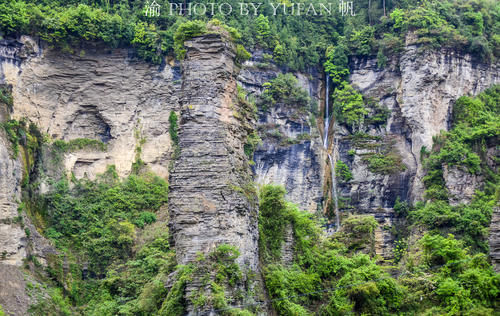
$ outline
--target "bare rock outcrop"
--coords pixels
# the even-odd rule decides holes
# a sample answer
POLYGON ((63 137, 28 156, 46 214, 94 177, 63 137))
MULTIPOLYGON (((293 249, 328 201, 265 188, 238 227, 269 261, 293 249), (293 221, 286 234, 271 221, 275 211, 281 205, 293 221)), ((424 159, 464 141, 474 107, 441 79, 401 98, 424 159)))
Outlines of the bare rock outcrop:
MULTIPOLYGON (((53 138, 67 141, 78 138, 86 138, 99 140, 107 144, 107 151, 83 150, 67 154, 64 158, 63 164, 68 172, 73 172, 78 179, 85 176, 92 178, 97 174, 104 172, 107 166, 113 164, 121 176, 128 175, 136 158, 136 147, 141 146, 141 159, 155 172, 161 176, 168 177, 168 169, 171 153, 171 141, 168 133, 169 125, 168 119, 170 111, 178 109, 178 92, 180 88, 180 67, 174 63, 158 66, 130 58, 130 52, 125 49, 110 49, 99 47, 89 47, 74 54, 66 54, 46 48, 43 43, 31 49, 32 54, 23 53, 26 45, 20 42, 4 41, 0 43, 0 52, 4 53, 0 60, 0 83, 10 84, 13 88, 14 103, 12 117, 18 119, 25 117, 36 123, 40 130, 53 138)), ((26 39, 25 43, 34 41, 26 39)))
MULTIPOLYGON (((399 57, 392 59, 384 69, 379 68, 375 59, 353 59, 350 82, 366 96, 374 98, 390 110, 390 116, 385 126, 367 131, 370 136, 380 137, 361 149, 357 149, 354 157, 348 154, 353 141, 342 136, 340 151, 341 160, 347 162, 354 176, 349 185, 341 186, 341 195, 349 200, 352 207, 359 212, 372 214, 382 222, 390 226, 395 217, 392 211, 396 198, 413 202, 423 199, 424 188, 422 181, 424 170, 421 159, 421 152, 423 148, 430 150, 433 142, 432 137, 450 128, 452 105, 460 96, 469 94, 474 95, 500 81, 498 65, 477 62, 471 56, 452 51, 426 51, 416 45, 408 44, 399 57), (403 167, 401 171, 389 175, 373 174, 359 156, 370 152, 370 146, 389 142, 400 157, 403 167)), ((454 169, 445 171, 446 184, 451 194, 451 203, 456 204, 469 201, 475 189, 479 188, 480 179, 470 175, 464 178, 464 173, 454 169)), ((386 244, 393 243, 387 232, 380 240, 381 244, 375 247, 379 249, 389 249, 386 244)))
POLYGON ((443 130, 449 129, 451 117, 452 105, 460 96, 469 94, 475 95, 494 84, 500 82, 500 73, 496 64, 487 64, 476 61, 472 56, 452 51, 424 51, 418 45, 408 45, 397 61, 395 60, 384 69, 378 69, 375 59, 359 60, 354 60, 351 82, 366 95, 377 97, 381 103, 387 106, 392 113, 386 128, 387 132, 404 136, 397 145, 403 157, 413 157, 414 162, 407 165, 411 171, 410 190, 410 199, 414 201, 422 198, 424 189, 422 181, 423 173, 423 167, 420 158, 421 149, 425 147, 428 151, 432 146, 432 137, 439 134, 443 130), (399 122, 403 125, 395 124, 399 122))
MULTIPOLYGON (((206 254, 212 251, 221 244, 229 244, 237 247, 241 254, 237 261, 244 273, 249 270, 258 271, 258 251, 257 202, 248 161, 243 149, 247 135, 251 130, 251 121, 235 98, 236 92, 236 75, 238 70, 234 62, 235 53, 233 44, 218 34, 209 34, 186 41, 187 51, 183 64, 183 78, 179 140, 180 153, 176 161, 170 180, 169 206, 171 217, 171 226, 179 265, 194 262, 199 253, 206 254)), ((195 279, 186 290, 188 297, 201 286, 195 279)), ((191 303, 188 307, 189 314, 194 312, 191 303)))
MULTIPOLYGON (((321 137, 314 120, 313 115, 293 104, 279 103, 268 109, 259 108, 257 125, 262 141, 255 152, 254 157, 255 164, 252 168, 255 175, 255 181, 259 184, 279 184, 284 186, 287 192, 286 199, 300 206, 302 210, 317 211, 320 207, 323 197, 323 177, 324 169, 321 137)), ((266 62, 261 51, 254 51, 251 59, 244 64, 238 76, 238 82, 252 95, 258 97, 264 90, 263 84, 268 82, 283 72, 276 65, 266 62)), ((295 73, 299 86, 307 92, 313 101, 313 108, 308 109, 316 113, 321 103, 321 93, 324 86, 317 69, 313 69, 310 73, 295 73)))
POLYGON ((490 233, 489 237, 490 257, 494 270, 498 273, 500 273, 500 207, 496 207, 493 211, 491 222, 489 229, 490 233))

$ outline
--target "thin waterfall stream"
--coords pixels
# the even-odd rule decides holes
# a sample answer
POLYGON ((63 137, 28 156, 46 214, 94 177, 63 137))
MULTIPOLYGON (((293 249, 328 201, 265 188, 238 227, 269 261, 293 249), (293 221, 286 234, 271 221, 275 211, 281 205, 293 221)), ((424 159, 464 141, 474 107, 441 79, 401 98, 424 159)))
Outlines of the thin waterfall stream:
POLYGON ((328 147, 328 142, 329 122, 329 80, 330 78, 328 73, 326 73, 325 83, 326 87, 325 102, 325 107, 324 128, 324 138, 323 136, 324 147, 327 151, 328 147))
MULTIPOLYGON (((328 73, 326 73, 325 84, 326 88, 325 101, 324 136, 323 138, 324 148, 327 153, 329 159, 331 172, 332 186, 332 198, 334 202, 334 211, 336 220, 335 231, 338 231, 340 227, 340 219, 338 207, 337 187, 335 171, 335 160, 337 153, 337 143, 335 139, 335 134, 333 134, 333 149, 332 153, 328 153, 328 147, 329 143, 328 139, 329 131, 330 120, 329 109, 329 85, 330 77, 328 73)), ((335 128, 336 122, 334 122, 333 131, 335 133, 335 128)))

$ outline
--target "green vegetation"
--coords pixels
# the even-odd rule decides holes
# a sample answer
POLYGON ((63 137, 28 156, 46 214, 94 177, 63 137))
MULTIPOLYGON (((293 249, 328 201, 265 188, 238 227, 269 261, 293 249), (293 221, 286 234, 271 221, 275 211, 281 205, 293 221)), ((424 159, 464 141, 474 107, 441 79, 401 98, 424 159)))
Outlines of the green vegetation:
POLYGON ((179 142, 178 133, 178 118, 177 114, 173 111, 171 111, 169 117, 169 132, 171 140, 174 145, 178 146, 179 142))
POLYGON ((275 186, 264 186, 260 192, 261 207, 260 222, 261 254, 265 264, 263 270, 266 287, 273 302, 273 306, 280 315, 314 315, 368 314, 372 315, 405 314, 493 315, 498 306, 498 296, 500 292, 500 276, 494 273, 484 254, 474 254, 452 235, 444 236, 430 232, 425 234, 410 251, 402 251, 398 277, 391 276, 369 256, 374 254, 374 231, 378 224, 372 216, 352 216, 343 221, 343 228, 330 239, 322 237, 318 224, 310 213, 300 211, 293 205, 285 201, 283 188, 275 186), (285 266, 279 260, 285 225, 292 225, 295 245, 293 262, 285 266))
POLYGON ((269 82, 263 84, 265 89, 260 100, 261 106, 265 109, 270 108, 278 103, 281 104, 292 105, 298 108, 309 106, 310 100, 308 93, 299 86, 297 78, 292 73, 280 74, 269 82))
POLYGON ((90 148, 98 150, 103 151, 107 150, 107 145, 99 140, 84 138, 79 138, 68 141, 60 140, 55 140, 52 145, 52 148, 61 153, 74 151, 79 150, 86 148, 90 148))
POLYGON ((339 123, 345 123, 352 128, 353 131, 360 130, 364 123, 365 118, 369 112, 367 108, 365 107, 362 95, 353 88, 347 82, 343 81, 335 90, 333 94, 335 116, 339 123))
POLYGON ((54 240, 57 246, 84 252, 89 260, 89 270, 98 275, 104 273, 106 266, 115 259, 123 258, 130 255, 135 235, 136 227, 141 228, 157 220, 154 214, 167 200, 167 185, 165 181, 152 175, 139 176, 131 176, 124 181, 119 180, 112 166, 98 181, 81 180, 73 183, 74 187, 70 190, 68 181, 64 179, 56 183, 53 191, 44 197, 45 213, 47 224, 46 235, 54 240))
POLYGON ((236 63, 240 65, 247 60, 251 58, 251 54, 245 49, 243 45, 239 44, 237 44, 236 49, 236 58, 235 56, 236 63))
POLYGON ((394 30, 399 33, 414 32, 417 36, 417 42, 434 48, 446 46, 464 50, 479 58, 484 59, 498 58, 499 48, 498 28, 499 28, 497 12, 499 4, 492 1, 427 1, 418 6, 404 10, 396 9, 390 15, 394 30))
POLYGON ((238 300, 244 299, 246 295, 253 285, 253 280, 247 278, 247 284, 245 289, 243 286, 243 273, 236 261, 240 254, 236 247, 226 244, 221 244, 214 250, 205 256, 200 254, 193 266, 192 275, 201 280, 203 287, 189 298, 196 308, 203 310, 203 307, 208 305, 219 311, 221 315, 235 316, 239 315, 252 316, 252 313, 243 309, 230 308, 229 306, 237 304, 238 300), (231 295, 225 295, 232 289, 231 295), (236 291, 233 290, 239 287, 236 291))
POLYGON ((486 194, 499 196, 499 186, 500 177, 487 161, 487 149, 499 141, 500 133, 499 117, 500 113, 500 85, 495 85, 473 98, 465 96, 458 99, 453 108, 453 127, 449 132, 445 132, 434 138, 434 144, 430 154, 423 154, 427 156, 425 161, 428 171, 424 181, 427 189, 426 194, 429 199, 447 200, 448 196, 445 192, 443 178, 443 165, 459 168, 473 174, 482 174, 485 178, 485 185, 484 190, 486 194))
POLYGON ((418 259, 414 256, 410 256, 407 265, 408 270, 400 278, 400 282, 410 289, 405 300, 405 308, 412 310, 419 310, 434 314, 444 314, 457 315, 461 314, 476 315, 494 315, 498 305, 498 296, 500 288, 499 275, 494 273, 484 254, 472 255, 461 241, 455 239, 453 235, 443 236, 427 232, 420 240, 418 246, 423 248, 423 252, 417 254, 423 256, 418 259))
POLYGON ((174 35, 174 45, 175 51, 177 58, 182 59, 184 58, 186 52, 184 48, 184 42, 189 39, 193 38, 193 37, 201 35, 207 32, 206 23, 196 20, 194 21, 188 21, 183 23, 179 25, 174 35))
POLYGON ((400 155, 394 152, 389 152, 387 153, 380 153, 368 154, 363 157, 363 160, 368 164, 368 168, 371 172, 381 174, 390 174, 403 171, 407 167, 402 163, 400 155))
POLYGON ((0 124, 0 126, 5 130, 7 138, 11 144, 13 158, 18 158, 21 149, 22 157, 25 169, 27 171, 24 175, 23 182, 23 186, 27 183, 29 171, 33 168, 35 161, 35 157, 41 147, 41 145, 44 141, 42 134, 34 124, 25 119, 21 119, 20 121, 14 120, 10 120, 0 124))
MULTIPOLYGON (((248 15, 240 14, 240 4, 237 0, 223 1, 234 7, 231 13, 223 14, 206 9, 206 14, 179 15, 175 12, 169 13, 169 2, 159 1, 162 8, 160 17, 145 17, 144 2, 88 1, 82 4, 71 0, 46 0, 39 2, 28 0, 13 0, 0 3, 0 30, 7 36, 26 34, 38 35, 44 40, 71 53, 90 43, 100 43, 112 47, 134 46, 139 57, 159 64, 165 54, 175 54, 181 59, 184 55, 183 41, 191 37, 203 34, 206 29, 205 23, 215 18, 230 30, 238 30, 241 35, 240 43, 250 50, 261 48, 271 53, 275 62, 292 70, 303 70, 326 61, 324 56, 329 56, 329 47, 335 46, 334 52, 336 56, 357 56, 378 55, 379 67, 385 63, 384 58, 399 52, 407 34, 414 33, 418 42, 428 47, 446 46, 468 52, 484 60, 492 60, 498 58, 500 50, 498 15, 498 3, 492 0, 456 1, 423 1, 413 0, 376 2, 365 0, 356 3, 356 16, 344 18, 333 5, 330 14, 325 11, 323 15, 291 14, 291 3, 280 3, 275 15, 270 1, 264 1, 255 16, 250 5, 248 15)), ((327 71, 335 77, 345 77, 347 68, 336 62, 334 68, 327 71)), ((316 0, 312 2, 318 11, 321 4, 328 7, 328 1, 316 0)), ((210 9, 209 0, 198 0, 190 4, 204 4, 210 9)), ((222 2, 215 2, 216 8, 222 2)))
POLYGON ((335 165, 335 171, 336 177, 340 179, 344 182, 346 182, 350 181, 353 177, 353 176, 348 166, 342 161, 338 160, 335 165))
POLYGON ((13 97, 11 91, 8 86, 4 85, 0 85, 0 102, 5 104, 9 110, 12 110, 13 106, 13 97))
POLYGON ((360 250, 371 255, 375 255, 375 239, 374 230, 377 228, 378 224, 374 217, 370 215, 352 215, 342 221, 342 231, 338 232, 335 237, 336 241, 341 243, 350 251, 356 251, 360 250))
POLYGON ((424 205, 419 205, 409 213, 412 221, 433 229, 438 229, 445 233, 452 233, 460 237, 466 245, 470 247, 475 251, 488 252, 488 229, 491 219, 492 209, 495 205, 495 201, 491 198, 482 194, 478 194, 469 205, 450 206, 446 201, 438 200, 433 202, 429 202, 424 205))
POLYGON ((258 145, 262 143, 261 139, 255 131, 254 131, 247 136, 247 140, 245 144, 244 145, 244 150, 245 154, 249 160, 249 161, 253 162, 253 155, 258 145))
POLYGON ((293 205, 284 200, 285 191, 282 187, 269 185, 263 187, 260 193, 260 216, 259 227, 262 259, 266 263, 264 267, 264 276, 269 295, 274 299, 273 305, 279 314, 312 315, 312 310, 319 308, 322 314, 341 314, 351 311, 359 313, 379 313, 395 311, 402 301, 402 289, 366 254, 347 255, 347 250, 338 243, 321 238, 321 230, 310 213, 300 211, 293 205), (283 241, 283 232, 285 225, 292 225, 295 245, 293 262, 289 267, 279 263, 281 245, 283 241), (357 284, 367 282, 370 286, 370 291, 365 290, 366 284, 357 284), (330 291, 320 291, 332 288, 330 291))
POLYGON ((428 172, 424 178, 426 203, 417 204, 415 208, 410 211, 410 219, 417 225, 422 225, 444 235, 451 233, 460 237, 462 242, 474 252, 487 253, 488 249, 487 236, 493 208, 498 204, 500 178, 494 164, 488 163, 491 158, 488 153, 488 149, 497 146, 500 134, 499 118, 500 86, 496 85, 473 98, 465 96, 458 99, 453 108, 453 127, 449 132, 445 132, 434 138, 434 144, 430 153, 424 148, 421 153, 428 172), (448 203, 450 198, 443 176, 443 166, 458 168, 464 172, 484 177, 484 186, 479 187, 470 203, 453 206, 448 203))
POLYGON ((65 179, 56 182, 50 192, 37 198, 33 197, 29 202, 30 213, 43 219, 43 234, 51 239, 58 249, 59 254, 50 256, 47 271, 55 287, 51 288, 49 298, 41 300, 30 309, 34 315, 47 315, 57 311, 65 315, 80 313, 91 315, 104 315, 148 313, 156 314, 167 295, 163 285, 167 275, 175 269, 175 253, 170 248, 168 241, 168 232, 164 226, 157 229, 148 228, 156 221, 156 213, 167 201, 167 183, 158 177, 146 173, 140 176, 132 175, 123 180, 119 180, 113 166, 107 172, 94 181, 73 179, 71 184, 65 179), (140 231, 144 242, 137 247, 137 235, 140 231))
POLYGON ((172 141, 173 151, 172 158, 169 167, 170 171, 173 168, 175 160, 180 156, 180 148, 179 143, 178 128, 179 130, 178 121, 178 117, 175 111, 171 111, 169 115, 169 133, 171 141, 172 141))

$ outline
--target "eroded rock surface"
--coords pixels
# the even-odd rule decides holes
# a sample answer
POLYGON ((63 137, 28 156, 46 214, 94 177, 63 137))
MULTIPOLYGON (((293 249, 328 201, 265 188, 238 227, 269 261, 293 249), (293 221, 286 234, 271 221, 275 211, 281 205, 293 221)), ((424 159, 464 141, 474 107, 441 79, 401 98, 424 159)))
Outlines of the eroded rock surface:
POLYGON ((490 254, 490 258, 493 266, 496 272, 500 273, 500 207, 496 207, 493 211, 490 227, 489 226, 490 233, 489 238, 490 254))
POLYGON ((64 164, 68 172, 73 172, 78 179, 84 176, 94 178, 96 174, 104 172, 107 166, 113 164, 121 176, 128 175, 136 158, 136 147, 141 146, 141 159, 155 172, 161 176, 167 177, 171 151, 168 119, 170 111, 178 109, 178 92, 180 88, 180 68, 174 64, 168 64, 161 66, 135 61, 129 57, 129 52, 124 49, 89 48, 78 52, 78 55, 63 54, 59 51, 41 49, 33 56, 21 58, 23 46, 4 43, 2 49, 5 53, 0 63, 3 83, 12 84, 14 101, 13 118, 18 119, 25 117, 36 123, 39 128, 53 138, 67 141, 78 138, 86 138, 99 140, 107 144, 109 149, 104 153, 94 150, 84 150, 64 156, 64 164), (141 138, 146 141, 140 146, 141 138))
MULTIPOLYGON (((179 140, 180 152, 170 178, 169 208, 171 213, 171 225, 179 264, 193 263, 199 253, 207 254, 222 244, 235 245, 242 253, 237 260, 243 271, 258 271, 258 250, 257 203, 252 181, 250 168, 243 150, 247 135, 251 130, 251 122, 235 98, 236 92, 236 76, 237 70, 233 60, 235 54, 233 45, 216 33, 186 41, 187 51, 186 58, 183 63, 183 80, 179 140)), ((187 287, 187 297, 201 285, 196 280, 187 287)), ((193 306, 188 306, 188 312, 193 313, 193 306)))
MULTIPOLYGON (((323 197, 323 185, 322 140, 317 128, 308 111, 317 112, 321 102, 321 94, 323 83, 317 71, 313 70, 310 74, 295 73, 299 86, 308 92, 313 101, 313 109, 302 109, 293 104, 287 104, 279 103, 268 109, 259 108, 259 118, 257 126, 262 142, 258 147, 254 155, 254 164, 255 181, 259 184, 279 184, 284 186, 287 192, 286 199, 299 205, 302 210, 316 211, 320 208, 323 197)), ((253 53, 252 59, 244 64, 237 81, 252 95, 258 97, 264 90, 263 84, 273 79, 282 72, 277 66, 263 62, 261 50, 253 53)))
POLYGON ((420 153, 423 146, 429 151, 432 146, 432 136, 438 135, 441 130, 447 130, 450 126, 452 106, 460 96, 469 94, 474 95, 500 81, 500 73, 496 64, 484 64, 476 62, 471 56, 449 51, 435 51, 427 52, 421 51, 417 45, 408 45, 398 61, 395 61, 383 70, 377 68, 376 59, 356 60, 353 65, 354 69, 351 76, 351 82, 366 95, 376 97, 391 110, 391 117, 387 126, 387 131, 404 137, 398 145, 403 156, 413 157, 414 161, 410 169, 416 168, 412 173, 410 184, 410 200, 415 201, 421 199, 423 195, 423 168, 420 159, 420 153), (403 123, 399 126, 394 124, 398 121, 403 123))
MULTIPOLYGON (((390 116, 385 126, 366 130, 367 134, 379 138, 364 142, 357 149, 349 135, 340 129, 340 159, 348 164, 353 174, 353 178, 348 185, 341 185, 341 194, 357 212, 372 214, 378 219, 379 223, 391 226, 395 217, 392 208, 397 198, 414 202, 422 199, 424 191, 422 180, 424 173, 420 154, 423 147, 430 151, 432 147, 432 137, 450 128, 452 104, 462 95, 470 94, 474 95, 500 81, 498 66, 478 63, 471 56, 447 51, 421 51, 417 46, 409 44, 398 59, 393 59, 383 70, 377 67, 376 59, 356 59, 352 61, 351 83, 366 96, 374 98, 390 110, 390 116), (375 174, 369 170, 362 156, 373 151, 373 146, 388 145, 400 156, 404 169, 391 174, 375 174), (356 148, 356 156, 350 155, 349 150, 356 148)), ((451 204, 469 201, 475 189, 479 187, 480 180, 470 174, 465 177, 463 173, 453 169, 445 173, 446 182, 451 195, 451 204)), ((380 231, 376 248, 391 250, 387 245, 393 242, 388 231, 380 231)), ((386 258, 390 258, 390 251, 381 251, 386 258)))

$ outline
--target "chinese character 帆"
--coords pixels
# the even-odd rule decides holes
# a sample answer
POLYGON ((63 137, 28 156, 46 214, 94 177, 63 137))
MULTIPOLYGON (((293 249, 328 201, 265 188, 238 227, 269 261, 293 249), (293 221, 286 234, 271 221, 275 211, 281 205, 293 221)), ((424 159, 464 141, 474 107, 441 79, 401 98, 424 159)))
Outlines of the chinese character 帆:
POLYGON ((348 1, 340 0, 339 5, 339 13, 341 13, 343 17, 344 16, 350 14, 351 16, 355 16, 353 5, 353 1, 348 1))

